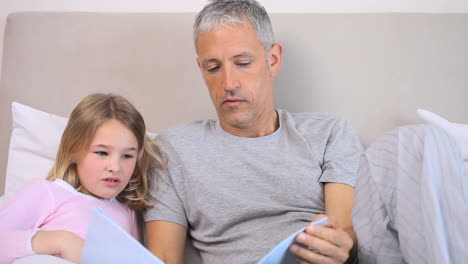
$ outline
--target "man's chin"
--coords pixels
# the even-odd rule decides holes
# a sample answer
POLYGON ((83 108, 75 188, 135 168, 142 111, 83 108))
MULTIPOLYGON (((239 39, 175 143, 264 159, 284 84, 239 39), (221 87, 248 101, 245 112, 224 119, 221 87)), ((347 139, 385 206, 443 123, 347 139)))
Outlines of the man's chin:
POLYGON ((250 120, 249 116, 246 115, 241 113, 231 113, 223 115, 220 119, 224 124, 230 126, 239 128, 243 128, 248 127, 249 122, 250 120))

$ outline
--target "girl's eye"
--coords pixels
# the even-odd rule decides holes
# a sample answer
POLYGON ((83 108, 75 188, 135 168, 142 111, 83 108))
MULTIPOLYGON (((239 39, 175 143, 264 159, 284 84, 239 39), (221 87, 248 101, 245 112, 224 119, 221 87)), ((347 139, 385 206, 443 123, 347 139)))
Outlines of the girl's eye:
POLYGON ((123 155, 123 158, 126 159, 131 159, 134 157, 132 156, 134 155, 127 154, 123 155))
POLYGON ((94 153, 100 156, 106 156, 107 154, 107 152, 103 151, 98 151, 94 152, 94 153))

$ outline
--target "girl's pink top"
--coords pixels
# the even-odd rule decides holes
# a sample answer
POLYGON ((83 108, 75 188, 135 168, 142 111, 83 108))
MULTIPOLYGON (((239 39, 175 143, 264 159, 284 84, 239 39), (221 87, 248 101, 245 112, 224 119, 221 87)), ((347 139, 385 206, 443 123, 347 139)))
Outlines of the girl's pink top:
POLYGON ((64 230, 72 232, 84 239, 86 235, 92 212, 97 207, 101 208, 137 240, 138 234, 136 220, 134 211, 114 199, 106 200, 97 198, 79 192, 63 180, 58 179, 53 182, 43 179, 34 179, 14 196, 0 211, 0 263, 10 263, 19 258, 34 254, 31 245, 31 238, 38 229, 45 230, 64 230))

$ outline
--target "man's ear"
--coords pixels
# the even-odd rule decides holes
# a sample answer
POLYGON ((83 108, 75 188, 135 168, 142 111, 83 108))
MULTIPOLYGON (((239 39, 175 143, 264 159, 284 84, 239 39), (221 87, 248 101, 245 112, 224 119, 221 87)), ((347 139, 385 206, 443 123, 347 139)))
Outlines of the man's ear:
POLYGON ((272 77, 276 76, 279 72, 281 68, 282 60, 283 47, 280 43, 276 43, 271 47, 269 55, 270 70, 272 77))
POLYGON ((197 55, 196 60, 197 64, 200 70, 201 70, 201 67, 199 58, 197 55))

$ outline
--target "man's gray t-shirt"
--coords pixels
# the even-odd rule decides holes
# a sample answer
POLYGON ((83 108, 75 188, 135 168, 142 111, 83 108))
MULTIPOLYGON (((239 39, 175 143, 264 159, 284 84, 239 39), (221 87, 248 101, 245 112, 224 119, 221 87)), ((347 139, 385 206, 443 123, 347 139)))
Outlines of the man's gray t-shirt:
POLYGON ((151 192, 156 205, 146 211, 145 221, 160 220, 174 222, 188 228, 195 247, 199 250, 204 263, 256 263, 278 243, 295 231, 305 226, 318 214, 325 212, 323 189, 323 183, 334 182, 354 186, 357 169, 362 150, 360 143, 347 121, 332 115, 317 113, 305 113, 291 114, 283 110, 277 110, 280 123, 279 129, 270 135, 255 138, 239 137, 225 132, 215 120, 198 121, 170 129, 159 135, 157 139, 168 156, 168 170, 157 170, 151 192))

